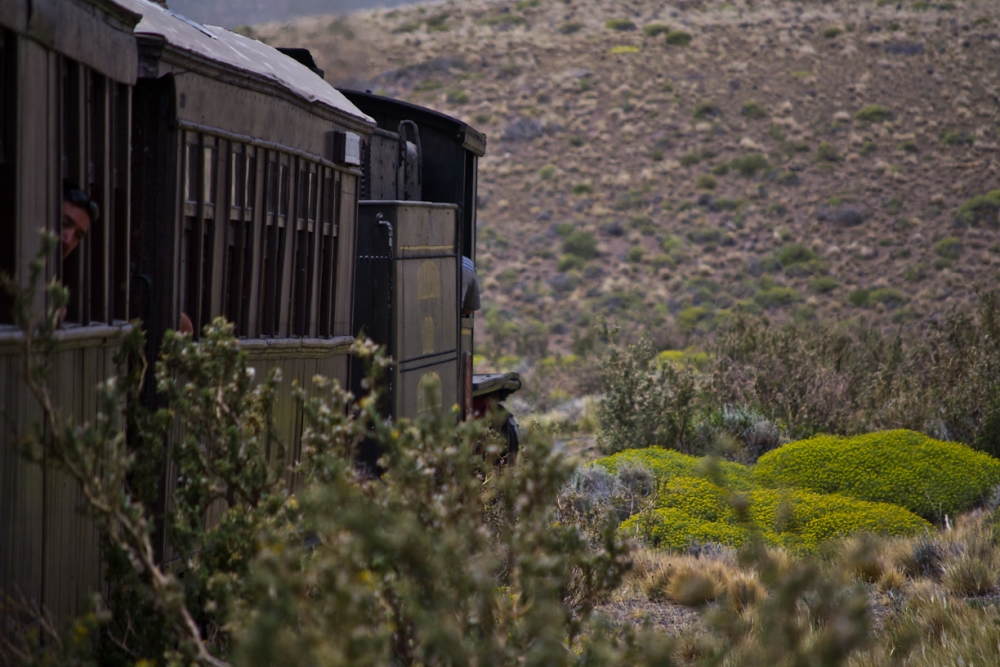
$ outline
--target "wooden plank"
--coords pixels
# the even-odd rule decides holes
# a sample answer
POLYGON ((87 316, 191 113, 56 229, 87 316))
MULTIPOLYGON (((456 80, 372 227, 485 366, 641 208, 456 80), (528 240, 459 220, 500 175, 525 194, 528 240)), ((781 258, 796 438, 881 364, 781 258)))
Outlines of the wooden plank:
POLYGON ((248 147, 248 153, 256 156, 256 172, 254 176, 255 181, 251 238, 251 254, 249 258, 252 267, 250 284, 244 286, 249 292, 250 298, 247 306, 249 310, 246 336, 260 336, 260 324, 259 319, 261 294, 260 285, 263 262, 262 249, 263 245, 264 203, 266 152, 261 149, 248 147))
MULTIPOLYGON (((284 255, 282 264, 281 289, 280 297, 276 306, 280 313, 278 330, 274 333, 278 337, 284 337, 289 336, 292 294, 291 292, 296 232, 298 169, 298 158, 287 158, 288 182, 288 209, 285 218, 285 242, 284 255)), ((279 192, 283 188, 279 185, 279 192)))
POLYGON ((223 302, 223 279, 225 268, 225 258, 227 246, 227 237, 230 215, 230 200, 227 179, 230 150, 229 142, 218 139, 216 143, 215 158, 215 196, 214 211, 215 221, 211 263, 209 321, 224 313, 223 302))
POLYGON ((354 335, 358 332, 352 331, 355 247, 357 220, 357 176, 344 174, 341 180, 341 191, 338 239, 337 275, 335 286, 335 310, 334 335, 354 335))

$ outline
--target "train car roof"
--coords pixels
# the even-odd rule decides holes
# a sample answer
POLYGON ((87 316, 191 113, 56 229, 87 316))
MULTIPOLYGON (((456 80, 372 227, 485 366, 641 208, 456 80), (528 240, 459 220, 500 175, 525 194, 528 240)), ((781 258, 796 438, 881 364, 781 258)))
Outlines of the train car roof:
POLYGON ((116 0, 48 0, 41 2, 26 0, 0 0, 0 28, 6 28, 35 40, 46 48, 62 54, 122 83, 132 84, 136 81, 137 63, 137 49, 131 28, 139 21, 140 15, 116 0))
POLYGON ((373 126, 375 122, 336 89, 306 67, 272 47, 220 27, 200 25, 148 0, 117 0, 120 4, 143 16, 134 31, 136 35, 157 35, 163 38, 170 47, 265 79, 310 102, 318 103, 373 126))
MULTIPOLYGON (((481 157, 485 155, 487 139, 485 135, 463 121, 434 110, 407 102, 378 95, 368 92, 342 90, 343 95, 369 115, 390 114, 412 120, 421 126, 431 127, 447 133, 453 133, 456 139, 463 147, 481 157)), ((396 128, 382 128, 392 130, 396 128)))

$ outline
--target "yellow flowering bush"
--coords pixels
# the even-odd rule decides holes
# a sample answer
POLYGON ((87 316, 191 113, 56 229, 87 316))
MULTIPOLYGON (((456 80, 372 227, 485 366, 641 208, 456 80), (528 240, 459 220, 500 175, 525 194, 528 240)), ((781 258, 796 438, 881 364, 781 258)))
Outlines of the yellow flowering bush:
POLYGON ((667 507, 656 509, 651 512, 634 515, 621 524, 620 530, 624 537, 645 537, 654 547, 681 550, 696 542, 705 543, 711 542, 725 545, 740 546, 747 540, 750 534, 746 527, 718 521, 707 521, 693 516, 679 509, 667 507))
POLYGON ((858 499, 898 505, 932 521, 944 514, 953 515, 968 509, 1000 482, 1000 461, 959 443, 940 441, 913 431, 895 430, 867 434, 853 437, 821 436, 787 444, 762 456, 752 470, 752 476, 762 486, 776 488, 794 487, 819 493, 836 493, 858 499))
POLYGON ((612 473, 616 472, 622 464, 640 465, 650 470, 661 484, 674 476, 699 477, 724 485, 730 489, 739 491, 752 489, 757 487, 750 468, 733 462, 707 459, 682 454, 674 450, 658 447, 650 447, 641 449, 627 449, 610 456, 599 459, 596 463, 612 473))
POLYGON ((645 536, 655 547, 683 549, 695 542, 714 542, 738 547, 747 540, 751 530, 758 532, 766 542, 802 551, 812 551, 824 541, 861 532, 869 532, 892 536, 906 536, 918 534, 931 527, 928 522, 903 508, 892 504, 871 502, 834 494, 822 494, 796 489, 757 489, 735 492, 701 477, 678 474, 661 483, 654 510, 630 516, 620 527, 625 536, 645 536))

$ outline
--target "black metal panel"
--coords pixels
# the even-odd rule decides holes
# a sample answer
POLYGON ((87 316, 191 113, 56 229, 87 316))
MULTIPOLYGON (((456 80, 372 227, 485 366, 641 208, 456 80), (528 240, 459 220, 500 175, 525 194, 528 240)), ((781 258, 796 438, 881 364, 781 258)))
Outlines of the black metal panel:
MULTIPOLYGON (((392 321, 391 300, 392 253, 389 227, 380 224, 375 210, 360 206, 358 215, 355 270, 354 323, 354 333, 359 336, 363 335, 391 350, 391 325, 392 321)), ((351 362, 351 389, 357 397, 365 393, 360 384, 365 374, 361 361, 355 358, 351 362)), ((384 405, 392 405, 390 395, 384 405)))

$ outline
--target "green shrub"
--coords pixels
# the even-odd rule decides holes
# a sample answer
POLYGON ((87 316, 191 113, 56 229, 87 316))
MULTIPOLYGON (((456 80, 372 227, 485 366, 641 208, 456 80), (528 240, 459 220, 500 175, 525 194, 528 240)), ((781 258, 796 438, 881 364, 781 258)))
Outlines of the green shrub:
POLYGON ((964 248, 961 240, 954 237, 947 237, 939 241, 935 246, 935 252, 941 257, 952 260, 957 260, 960 258, 964 248))
POLYGON ((644 26, 643 31, 644 35, 648 37, 655 37, 661 34, 666 34, 670 32, 669 26, 657 23, 652 23, 644 26))
POLYGON ((813 261, 817 259, 816 253, 809 248, 799 243, 786 243, 778 250, 776 255, 778 260, 786 267, 795 264, 813 261))
POLYGON ((817 161, 835 162, 840 160, 841 158, 840 154, 837 148, 828 142, 822 141, 817 148, 817 161))
POLYGON ((754 296, 754 301, 763 308, 772 308, 786 306, 796 302, 800 300, 800 296, 795 288, 775 285, 764 289, 760 289, 754 296))
POLYGON ((546 165, 541 167, 539 171, 539 176, 540 180, 549 180, 555 175, 557 170, 554 165, 546 165))
POLYGON ((693 331, 699 323, 712 319, 712 311, 703 306, 692 306, 682 310, 677 317, 677 325, 683 331, 693 331))
POLYGON ((575 33, 581 30, 585 27, 585 24, 581 22, 568 22, 562 24, 558 29, 558 33, 565 35, 570 35, 575 33))
POLYGON ((770 166, 768 161, 764 155, 760 153, 753 153, 738 157, 730 162, 730 166, 737 171, 744 177, 752 177, 762 171, 767 170, 770 166))
POLYGON ((557 271, 562 272, 566 272, 574 269, 579 270, 583 269, 586 263, 586 260, 574 254, 565 254, 557 261, 557 271))
POLYGON ((815 293, 820 294, 825 294, 831 292, 839 287, 839 282, 834 278, 830 276, 819 276, 809 281, 809 289, 815 293))
POLYGON ((973 226, 984 224, 995 230, 1000 224, 1000 189, 990 191, 986 194, 970 198, 961 205, 958 212, 958 220, 966 225, 973 226))
POLYGON ((711 173, 716 176, 724 176, 728 174, 730 169, 730 166, 728 162, 722 162, 715 165, 711 168, 711 173))
POLYGON ((414 92, 426 92, 440 89, 444 86, 440 81, 428 78, 422 81, 414 87, 414 92))
POLYGON ((590 233, 585 231, 577 231, 572 233, 564 239, 562 246, 563 252, 586 260, 595 258, 598 254, 596 238, 590 233))
MULTIPOLYGON (((694 445, 694 413, 697 395, 694 372, 688 367, 653 363, 656 353, 648 338, 642 337, 636 344, 620 346, 616 344, 610 346, 600 362, 601 387, 604 394, 598 403, 597 413, 602 429, 598 436, 598 446, 601 452, 608 454, 631 448, 643 448, 657 445, 688 452, 694 445)), ((617 332, 606 332, 607 337, 615 339, 617 332)))
POLYGON ((481 25, 504 28, 510 28, 514 26, 523 25, 527 23, 525 17, 520 15, 507 13, 484 18, 480 22, 481 25))
POLYGON ((652 547, 679 551, 683 551, 696 544, 712 543, 741 548, 749 539, 749 531, 744 527, 716 521, 707 521, 692 516, 680 509, 669 508, 658 508, 647 514, 635 515, 623 522, 620 527, 620 533, 625 537, 644 537, 652 547))
POLYGON ((593 186, 588 183, 582 182, 573 185, 571 190, 573 195, 581 195, 592 194, 594 190, 593 186))
POLYGON ((693 114, 694 118, 703 120, 717 117, 721 115, 721 109, 714 103, 710 101, 702 101, 696 104, 693 114))
POLYGON ((680 163, 684 166, 692 166, 699 163, 701 160, 701 156, 697 151, 692 151, 681 156, 680 163))
POLYGON ((627 19, 612 19, 605 22, 605 27, 611 30, 620 31, 631 31, 636 29, 635 23, 627 19))
POLYGON ((853 305, 857 307, 865 307, 869 305, 869 297, 871 293, 871 290, 866 288, 857 288, 859 289, 852 290, 848 296, 848 301, 853 305))
POLYGON ((942 143, 953 146, 966 145, 971 145, 973 142, 973 136, 963 132, 942 130, 940 134, 940 139, 942 143))
POLYGON ((742 116, 753 119, 761 119, 767 117, 767 113, 763 106, 755 101, 751 100, 746 102, 742 106, 742 116))
POLYGON ((825 39, 832 39, 837 37, 843 33, 843 30, 839 27, 835 26, 831 26, 823 30, 822 35, 825 39))
POLYGON ((449 17, 449 13, 443 12, 438 14, 431 16, 426 19, 425 23, 429 31, 434 32, 441 32, 449 30, 445 24, 449 17))
POLYGON ((881 122, 891 120, 893 116, 892 112, 878 105, 869 105, 864 107, 855 114, 855 119, 867 122, 881 122))
POLYGON ((644 254, 644 249, 640 246, 632 246, 627 253, 627 261, 633 263, 638 263, 642 261, 644 254))
POLYGON ((798 185, 801 181, 801 180, 796 172, 787 169, 779 174, 776 180, 780 185, 789 186, 798 185))
POLYGON ((468 103, 470 99, 469 95, 463 89, 452 89, 447 92, 446 97, 447 102, 458 105, 462 105, 468 103))
POLYGON ((906 303, 907 299, 903 293, 898 289, 886 287, 871 289, 867 299, 868 304, 882 304, 891 309, 897 307, 906 303))
POLYGON ((692 35, 686 32, 678 30, 672 30, 665 34, 665 41, 668 45, 677 46, 687 46, 692 40, 692 35))
POLYGON ((719 460, 708 460, 684 454, 674 450, 661 447, 648 447, 635 449, 627 449, 597 460, 594 464, 600 466, 613 473, 627 466, 640 466, 650 471, 659 483, 664 484, 674 477, 696 478, 710 481, 736 491, 748 491, 758 488, 750 468, 734 462, 719 460))
POLYGON ((878 432, 848 438, 826 435, 791 443, 762 456, 753 470, 754 479, 766 487, 794 487, 821 493, 837 493, 863 500, 896 504, 928 519, 940 519, 945 515, 953 516, 970 508, 1000 482, 1000 461, 959 443, 939 441, 914 431, 898 430, 878 432))
POLYGON ((408 22, 401 25, 395 28, 391 31, 393 34, 397 34, 410 33, 417 31, 420 27, 419 23, 412 22, 408 22))
POLYGON ((643 193, 638 190, 631 190, 618 196, 613 204, 616 211, 625 211, 644 207, 645 201, 643 193))
POLYGON ((696 187, 700 189, 714 190, 717 185, 717 181, 715 177, 709 174, 701 174, 696 179, 696 187))
MULTIPOLYGON (((683 550, 695 544, 708 542, 740 547, 748 540, 752 530, 768 544, 785 546, 800 551, 813 551, 824 542, 860 533, 871 533, 892 536, 910 536, 919 534, 932 527, 923 519, 897 505, 860 500, 837 494, 822 494, 796 489, 769 489, 744 486, 739 492, 729 486, 717 469, 715 479, 678 471, 666 476, 656 474, 657 489, 655 510, 636 513, 621 524, 622 536, 644 536, 654 547, 683 550)), ((710 470, 715 468, 715 463, 699 464, 710 470)), ((632 460, 640 461, 646 457, 636 456, 632 460)))

